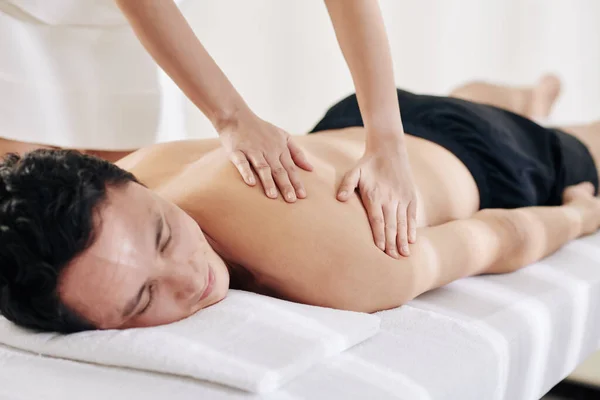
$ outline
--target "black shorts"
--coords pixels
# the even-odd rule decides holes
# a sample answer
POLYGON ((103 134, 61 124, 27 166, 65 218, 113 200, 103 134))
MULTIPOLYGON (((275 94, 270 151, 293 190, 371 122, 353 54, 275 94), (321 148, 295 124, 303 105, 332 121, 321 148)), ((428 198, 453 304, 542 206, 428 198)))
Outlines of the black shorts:
MULTIPOLYGON (((472 174, 480 192, 480 208, 513 208, 540 205, 561 205, 563 189, 571 185, 586 181, 592 182, 598 193, 598 175, 594 161, 586 146, 575 137, 559 130, 545 128, 524 117, 495 107, 454 98, 420 95, 398 90, 398 96, 404 128, 407 134, 428 140, 444 147, 460 159, 472 174)), ((312 132, 363 125, 356 97, 352 95, 331 107, 312 132)))

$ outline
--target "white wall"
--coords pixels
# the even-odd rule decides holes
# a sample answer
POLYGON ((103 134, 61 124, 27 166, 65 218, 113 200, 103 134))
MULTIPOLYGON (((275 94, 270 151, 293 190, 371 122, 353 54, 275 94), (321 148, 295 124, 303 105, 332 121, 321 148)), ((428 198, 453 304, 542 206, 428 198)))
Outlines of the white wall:
MULTIPOLYGON (((590 120, 600 116, 600 1, 595 0, 380 0, 392 48, 397 85, 413 91, 443 94, 459 83, 477 78, 514 84, 529 84, 545 71, 554 71, 564 79, 564 92, 555 110, 554 120, 590 120)), ((306 133, 333 102, 353 91, 352 82, 337 43, 322 0, 186 0, 182 8, 201 40, 254 110, 261 116, 294 133, 306 133)), ((189 102, 186 106, 185 124, 190 137, 214 136, 213 128, 189 102)), ((170 87, 168 101, 178 92, 170 87)))

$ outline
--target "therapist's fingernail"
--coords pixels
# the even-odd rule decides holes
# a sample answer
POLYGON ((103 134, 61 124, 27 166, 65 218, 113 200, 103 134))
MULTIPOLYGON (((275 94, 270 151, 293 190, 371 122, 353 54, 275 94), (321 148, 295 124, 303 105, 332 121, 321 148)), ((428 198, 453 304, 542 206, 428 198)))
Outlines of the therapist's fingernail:
POLYGON ((385 244, 384 242, 380 242, 376 244, 378 248, 384 251, 385 251, 385 244))
POLYGON ((251 176, 248 180, 249 183, 253 185, 256 183, 255 179, 252 177, 251 176))
POLYGON ((288 193, 286 196, 287 200, 292 201, 296 200, 296 196, 292 193, 288 193))
POLYGON ((402 246, 401 250, 404 255, 409 255, 410 253, 409 247, 407 245, 403 245, 405 246, 402 246))
POLYGON ((269 189, 268 192, 268 196, 272 198, 275 198, 276 196, 276 190, 274 189, 269 189))
POLYGON ((343 191, 339 193, 338 197, 343 198, 347 197, 347 191, 343 191))
POLYGON ((306 193, 304 189, 300 189, 297 191, 297 195, 300 197, 305 197, 306 195, 306 193))
POLYGON ((399 258, 399 255, 397 251, 393 250, 392 251, 391 249, 390 254, 393 258, 399 258))

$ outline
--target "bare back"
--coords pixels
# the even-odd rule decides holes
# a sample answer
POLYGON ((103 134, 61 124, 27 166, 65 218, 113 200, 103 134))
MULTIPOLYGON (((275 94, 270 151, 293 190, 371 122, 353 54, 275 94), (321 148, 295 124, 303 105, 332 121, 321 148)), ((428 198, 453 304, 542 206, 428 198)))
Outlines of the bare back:
MULTIPOLYGON (((228 261, 242 265, 254 275, 259 288, 287 299, 326 305, 329 299, 320 295, 334 280, 339 284, 340 274, 331 266, 355 264, 365 268, 374 268, 379 263, 402 263, 387 256, 375 246, 366 214, 358 195, 345 204, 335 199, 336 188, 344 174, 362 154, 364 149, 364 128, 350 128, 342 130, 327 132, 297 138, 297 142, 303 149, 315 167, 313 173, 301 172, 308 197, 293 204, 267 198, 260 187, 247 187, 215 140, 177 142, 153 146, 131 155, 117 163, 134 173, 141 181, 183 209, 195 219, 214 243, 215 250, 228 261)), ((418 218, 420 226, 437 225, 452 220, 470 217, 478 208, 478 192, 474 181, 467 169, 454 155, 436 144, 407 135, 407 147, 420 200, 418 218)), ((352 276, 343 276, 347 280, 359 279, 352 276)))

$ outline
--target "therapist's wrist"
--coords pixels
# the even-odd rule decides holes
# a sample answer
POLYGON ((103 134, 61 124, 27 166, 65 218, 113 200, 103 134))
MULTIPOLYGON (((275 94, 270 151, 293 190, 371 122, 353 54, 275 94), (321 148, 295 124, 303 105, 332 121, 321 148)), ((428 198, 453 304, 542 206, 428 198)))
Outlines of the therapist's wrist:
POLYGON ((406 149, 405 139, 405 135, 401 126, 398 128, 385 130, 381 129, 375 130, 371 128, 367 129, 366 144, 366 149, 372 151, 376 151, 380 149, 396 150, 402 152, 406 149))
POLYGON ((225 108, 221 109, 215 113, 211 120, 212 124, 219 135, 225 132, 230 132, 238 129, 238 127, 243 126, 245 121, 254 117, 254 113, 249 108, 246 104, 235 104, 225 108))

